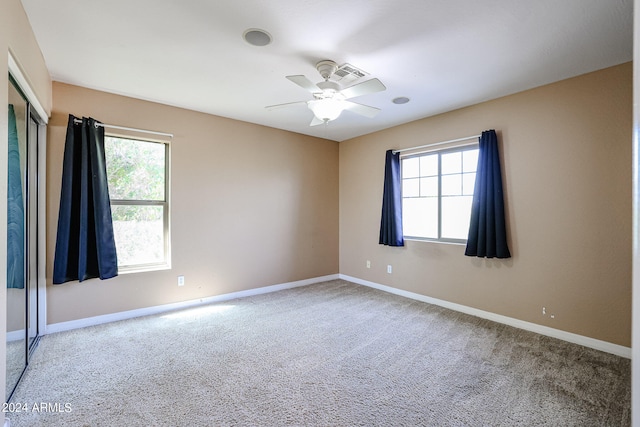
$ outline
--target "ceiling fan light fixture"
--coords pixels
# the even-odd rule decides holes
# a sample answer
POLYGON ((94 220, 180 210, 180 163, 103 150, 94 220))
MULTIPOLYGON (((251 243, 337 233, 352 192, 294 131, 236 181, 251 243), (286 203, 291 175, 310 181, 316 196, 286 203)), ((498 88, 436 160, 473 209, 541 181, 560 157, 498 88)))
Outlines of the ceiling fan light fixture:
POLYGON ((313 100, 308 102, 308 106, 314 114, 318 119, 326 122, 334 120, 339 117, 341 113, 344 109, 344 105, 341 101, 336 99, 327 98, 325 99, 313 100))

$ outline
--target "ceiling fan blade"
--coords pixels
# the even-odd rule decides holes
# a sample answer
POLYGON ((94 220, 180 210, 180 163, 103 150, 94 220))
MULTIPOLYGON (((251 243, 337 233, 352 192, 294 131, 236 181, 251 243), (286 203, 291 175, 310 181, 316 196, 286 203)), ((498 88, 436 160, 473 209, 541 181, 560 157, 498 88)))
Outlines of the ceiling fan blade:
POLYGON ((361 104, 356 103, 351 101, 343 101, 345 109, 369 118, 373 118, 379 113, 380 109, 373 107, 361 104))
POLYGON ((339 92, 347 99, 354 97, 370 94, 386 90, 386 88, 381 81, 376 78, 345 88, 339 92))
POLYGON ((315 126, 320 125, 326 123, 323 120, 319 119, 315 116, 314 115, 312 122, 311 120, 310 126, 315 126))
POLYGON ((281 108, 289 107, 299 105, 307 105, 307 101, 297 101, 299 102, 295 102, 266 106, 265 108, 270 111, 273 110, 281 108))
POLYGON ((301 87, 307 90, 312 93, 316 93, 321 92, 321 89, 312 82, 304 75, 294 75, 292 76, 286 76, 286 78, 301 87))

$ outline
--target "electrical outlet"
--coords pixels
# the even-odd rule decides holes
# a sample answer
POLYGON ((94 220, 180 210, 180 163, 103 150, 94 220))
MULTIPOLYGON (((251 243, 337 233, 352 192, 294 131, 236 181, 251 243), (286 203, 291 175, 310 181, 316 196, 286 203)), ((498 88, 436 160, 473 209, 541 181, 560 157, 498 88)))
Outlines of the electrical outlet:
POLYGON ((177 279, 178 283, 177 282, 178 286, 184 286, 185 284, 185 277, 183 275, 179 275, 177 279))
POLYGON ((366 268, 371 268, 371 264, 370 260, 367 260, 366 263, 366 268))
POLYGON ((392 273, 392 267, 391 265, 387 265, 387 273, 390 274, 392 273))
POLYGON ((546 307, 542 307, 542 315, 546 315, 546 307))

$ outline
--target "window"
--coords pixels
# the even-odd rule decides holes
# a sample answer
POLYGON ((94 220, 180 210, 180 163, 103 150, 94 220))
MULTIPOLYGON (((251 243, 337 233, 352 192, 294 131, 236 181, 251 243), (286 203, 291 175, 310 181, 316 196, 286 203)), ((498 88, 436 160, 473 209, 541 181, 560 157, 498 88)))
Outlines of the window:
POLYGON ((424 239, 457 242, 467 241, 478 157, 478 146, 468 146, 407 156, 402 159, 403 234, 407 238, 424 239))
POLYGON ((105 149, 107 173, 116 247, 117 251, 119 271, 164 268, 169 267, 168 182, 168 144, 142 140, 105 136, 105 149))

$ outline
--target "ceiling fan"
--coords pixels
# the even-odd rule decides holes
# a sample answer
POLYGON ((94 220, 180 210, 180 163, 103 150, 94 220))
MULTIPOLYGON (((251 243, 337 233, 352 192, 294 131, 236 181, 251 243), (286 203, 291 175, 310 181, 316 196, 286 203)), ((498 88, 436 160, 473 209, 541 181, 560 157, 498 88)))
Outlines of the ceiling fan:
POLYGON ((345 109, 372 119, 381 109, 349 101, 350 98, 374 93, 387 90, 381 81, 375 78, 342 89, 339 84, 330 80, 338 68, 334 61, 324 60, 316 63, 316 68, 325 81, 315 84, 303 75, 285 76, 289 80, 312 93, 314 99, 307 101, 303 101, 267 106, 268 110, 299 105, 305 105, 314 113, 314 117, 310 124, 311 127, 337 119, 345 109))

